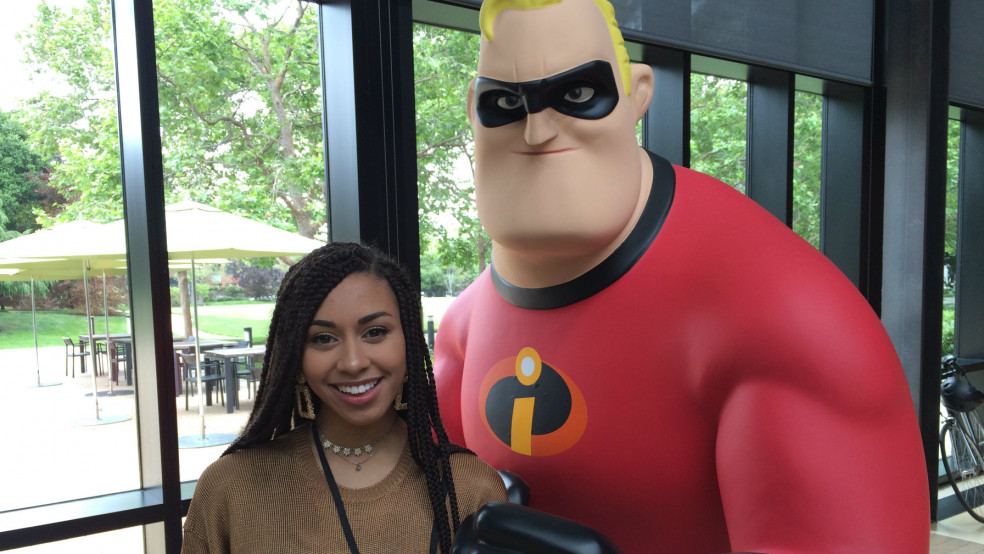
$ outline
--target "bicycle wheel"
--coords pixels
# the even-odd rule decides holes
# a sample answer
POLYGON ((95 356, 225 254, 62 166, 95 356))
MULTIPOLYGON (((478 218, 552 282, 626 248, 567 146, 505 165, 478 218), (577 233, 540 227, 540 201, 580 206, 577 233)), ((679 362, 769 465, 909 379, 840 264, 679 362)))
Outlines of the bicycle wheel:
POLYGON ((940 445, 943 465, 948 479, 959 501, 972 517, 984 524, 984 462, 981 458, 979 449, 974 446, 962 427, 950 418, 944 425, 940 434, 940 445))

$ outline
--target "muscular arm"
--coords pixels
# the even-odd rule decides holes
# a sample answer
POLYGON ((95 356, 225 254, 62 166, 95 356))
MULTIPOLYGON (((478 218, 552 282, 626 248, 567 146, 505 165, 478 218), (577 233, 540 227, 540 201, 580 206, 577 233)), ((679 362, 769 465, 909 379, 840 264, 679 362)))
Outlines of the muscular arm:
POLYGON ((442 421, 451 441, 456 444, 465 445, 461 415, 461 390, 464 352, 463 337, 463 328, 469 308, 464 305, 466 302, 459 296, 442 318, 435 340, 434 369, 442 421))
POLYGON ((822 284, 793 311, 778 310, 782 315, 779 327, 760 322, 760 328, 771 329, 768 343, 759 343, 748 358, 759 360, 743 379, 736 379, 721 408, 717 446, 718 476, 733 550, 778 553, 809 552, 859 552, 926 553, 928 549, 928 500, 925 467, 913 406, 896 353, 875 315, 852 298, 822 284))

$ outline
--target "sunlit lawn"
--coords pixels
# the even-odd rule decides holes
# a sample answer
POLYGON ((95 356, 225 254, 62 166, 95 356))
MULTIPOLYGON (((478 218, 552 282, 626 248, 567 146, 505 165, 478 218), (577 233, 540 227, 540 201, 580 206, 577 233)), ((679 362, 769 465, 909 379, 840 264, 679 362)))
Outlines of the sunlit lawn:
MULTIPOLYGON (((218 303, 198 307, 198 320, 203 335, 239 339, 243 337, 245 327, 251 327, 254 344, 265 344, 274 305, 272 301, 247 303, 218 303)), ((63 346, 62 336, 67 336, 77 341, 79 335, 88 333, 84 314, 69 313, 64 311, 38 311, 37 316, 38 346, 63 346)), ((16 311, 8 309, 0 312, 0 349, 34 347, 32 316, 31 311, 16 311)), ((421 299, 424 311, 423 321, 426 327, 427 316, 434 316, 435 328, 453 298, 426 297, 421 299)), ((109 316, 109 333, 125 333, 127 329, 125 318, 121 316, 109 316)), ((172 308, 172 330, 175 336, 183 335, 184 328, 179 308, 172 308)), ((105 334, 105 319, 99 315, 94 318, 95 334, 105 334)))

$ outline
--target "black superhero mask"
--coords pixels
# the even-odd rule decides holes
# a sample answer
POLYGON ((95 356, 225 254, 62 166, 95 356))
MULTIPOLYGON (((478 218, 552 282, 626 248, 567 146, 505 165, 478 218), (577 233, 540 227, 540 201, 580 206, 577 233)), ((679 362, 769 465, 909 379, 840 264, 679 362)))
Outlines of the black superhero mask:
POLYGON ((482 77, 476 78, 475 91, 477 99, 477 115, 482 125, 489 128, 502 126, 522 120, 529 114, 537 113, 547 108, 552 108, 562 114, 581 119, 595 120, 603 118, 613 111, 619 99, 616 83, 611 65, 607 61, 595 60, 561 73, 537 80, 518 83, 503 81, 482 77))

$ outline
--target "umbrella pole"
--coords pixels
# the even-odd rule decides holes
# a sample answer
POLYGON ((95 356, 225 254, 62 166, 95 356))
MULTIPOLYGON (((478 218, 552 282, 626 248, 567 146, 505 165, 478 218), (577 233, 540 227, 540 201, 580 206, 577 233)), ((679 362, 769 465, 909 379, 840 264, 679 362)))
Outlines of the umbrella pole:
POLYGON ((107 371, 109 378, 110 395, 114 395, 114 387, 112 369, 109 358, 110 336, 108 313, 108 299, 106 275, 105 268, 102 273, 102 274, 104 309, 104 315, 105 331, 107 354, 107 371))
POLYGON ((62 382, 50 382, 42 383, 40 377, 39 347, 38 338, 38 332, 36 316, 35 291, 33 275, 30 282, 31 294, 32 318, 34 336, 35 358, 37 387, 45 387, 49 386, 60 385, 62 382))
POLYGON ((191 265, 192 279, 191 288, 193 308, 194 324, 196 375, 199 399, 199 410, 201 429, 201 441, 205 441, 204 393, 202 386, 202 370, 199 325, 197 307, 197 297, 194 253, 191 254, 191 265))
POLYGON ((37 386, 41 387, 40 373, 38 340, 35 301, 35 296, 34 279, 32 275, 30 283, 31 297, 32 315, 32 319, 34 334, 35 358, 37 386))
POLYGON ((98 387, 96 377, 96 369, 95 346, 93 338, 93 328, 92 321, 90 317, 91 312, 87 281, 88 277, 88 261, 83 261, 83 273, 84 295, 86 307, 86 317, 90 350, 89 349, 90 359, 90 371, 93 388, 93 395, 95 410, 96 420, 100 420, 98 401, 98 387))

